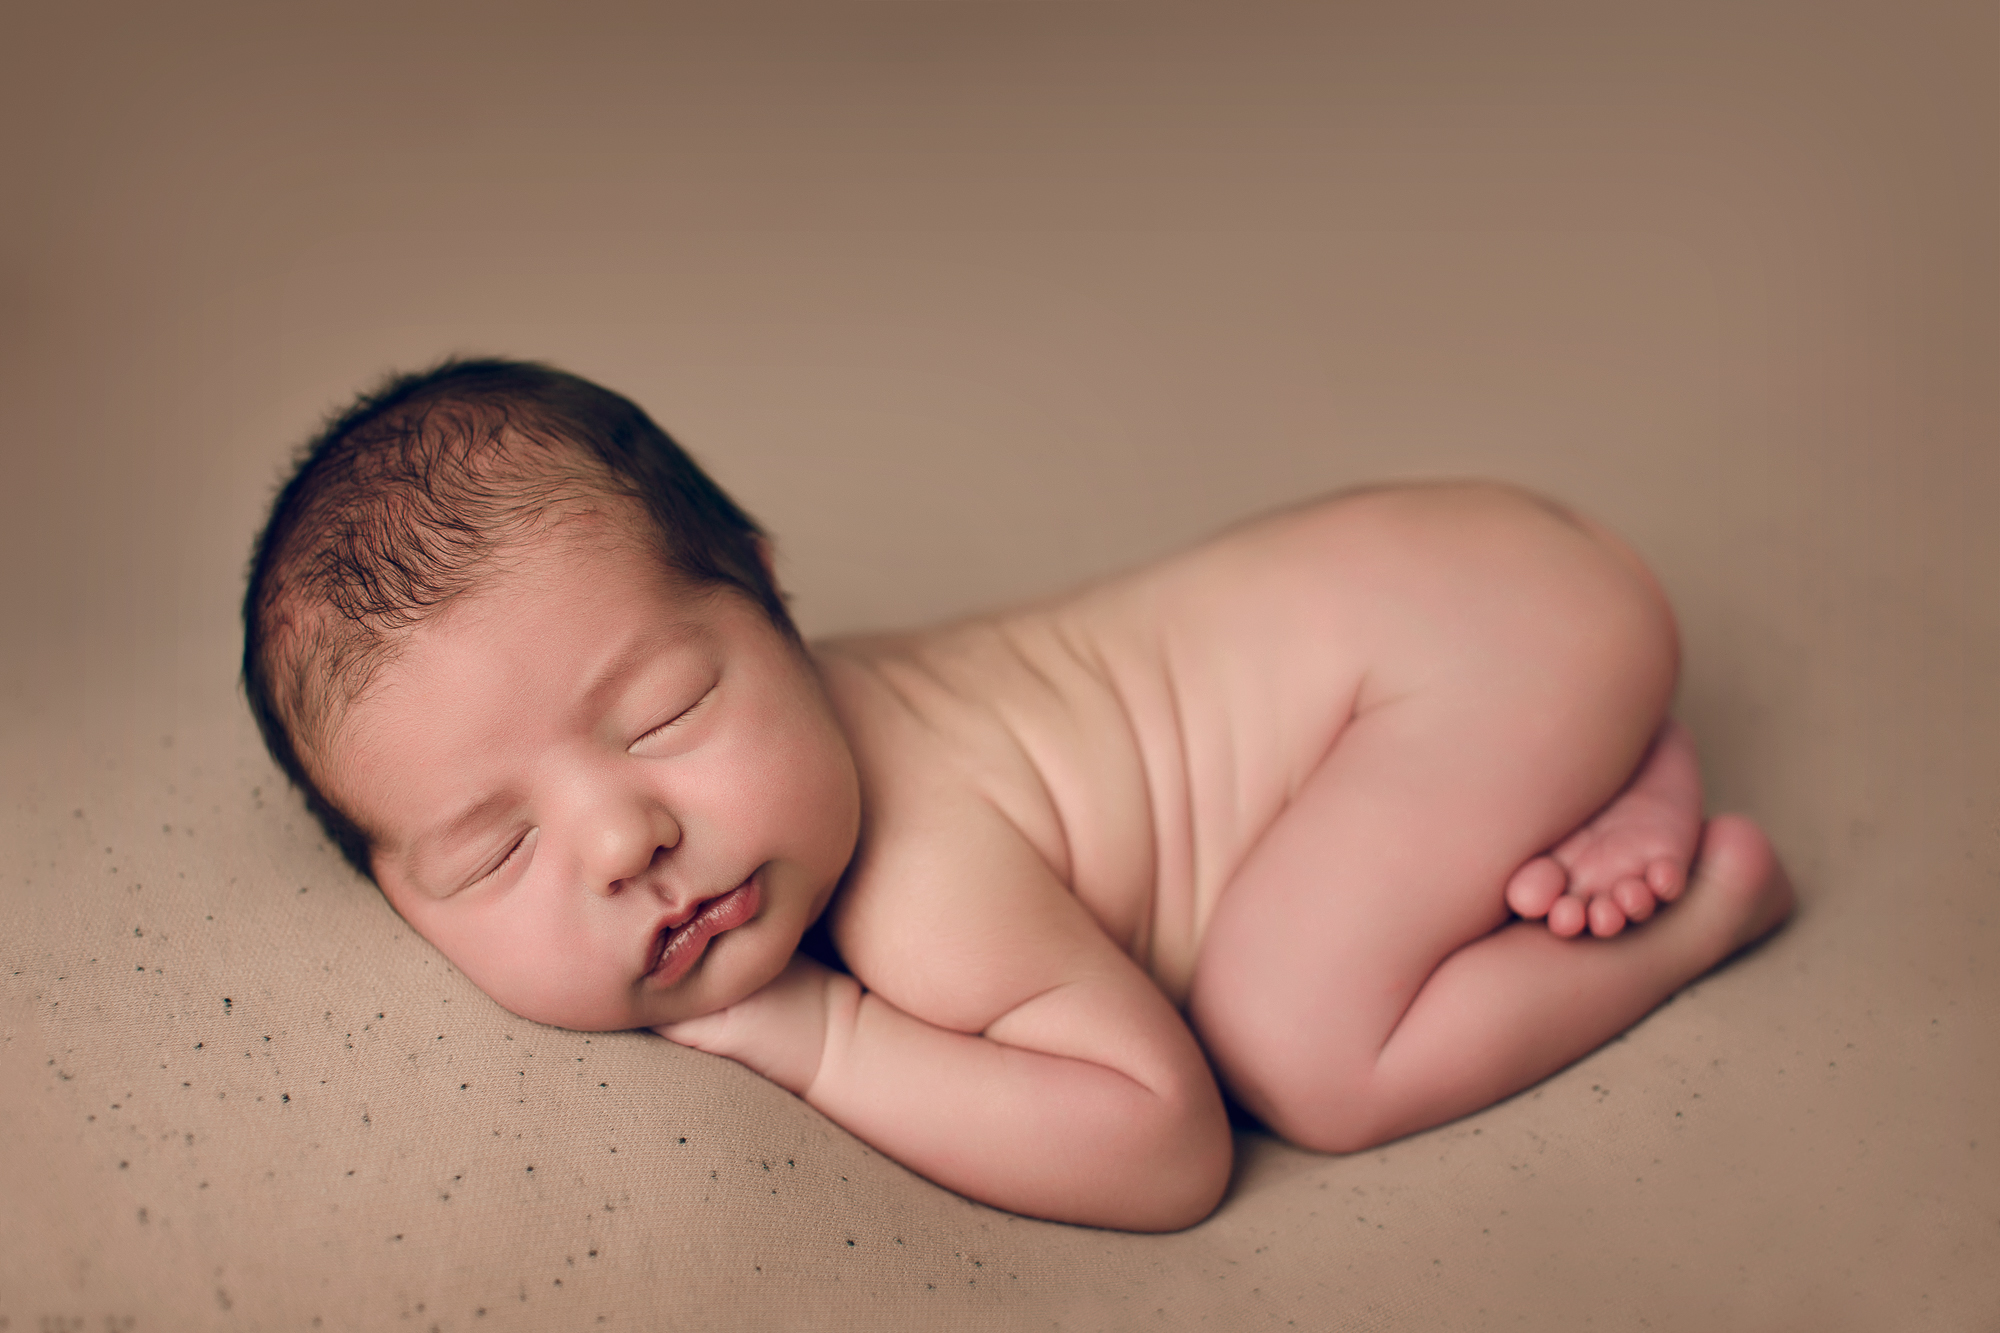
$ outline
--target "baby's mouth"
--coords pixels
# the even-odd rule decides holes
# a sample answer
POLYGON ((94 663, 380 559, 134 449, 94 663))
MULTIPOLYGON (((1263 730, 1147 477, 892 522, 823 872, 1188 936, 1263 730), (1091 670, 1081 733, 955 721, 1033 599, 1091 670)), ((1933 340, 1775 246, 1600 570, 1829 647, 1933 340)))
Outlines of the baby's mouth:
POLYGON ((673 985, 690 969, 703 953, 709 940, 751 919, 761 907, 761 896, 755 875, 738 887, 706 902, 681 925, 661 928, 656 942, 648 978, 662 985, 673 985))

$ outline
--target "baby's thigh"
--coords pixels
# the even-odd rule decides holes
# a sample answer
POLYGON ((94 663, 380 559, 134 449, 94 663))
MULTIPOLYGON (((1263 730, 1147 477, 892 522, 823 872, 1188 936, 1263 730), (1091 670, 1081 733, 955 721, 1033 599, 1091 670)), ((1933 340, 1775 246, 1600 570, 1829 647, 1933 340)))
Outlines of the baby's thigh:
POLYGON ((1655 581, 1633 554, 1607 532, 1523 491, 1487 483, 1387 487, 1344 495, 1252 525, 1188 564, 1196 575, 1169 637, 1196 647, 1170 654, 1178 705, 1172 720, 1183 731, 1195 793, 1219 786, 1238 798, 1237 811, 1266 812, 1266 789, 1294 792, 1353 724, 1379 708, 1421 702, 1431 729, 1450 744, 1486 746, 1524 763, 1549 746, 1572 751, 1578 731, 1603 734, 1636 757, 1650 737, 1676 680, 1678 653, 1673 617, 1655 581))
POLYGON ((1623 784, 1658 724, 1675 676, 1672 617, 1641 566, 1613 542, 1538 502, 1498 488, 1421 488, 1380 494, 1329 520, 1346 526, 1327 535, 1345 576, 1331 591, 1367 656, 1352 717, 1228 879, 1202 937, 1189 1002, 1190 1016, 1225 1072, 1301 1060, 1371 1060, 1422 984, 1447 956, 1508 920, 1503 887, 1516 868, 1582 822, 1623 784))
POLYGON ((1514 776, 1426 726, 1419 710, 1383 708, 1355 720, 1247 855, 1224 889, 1201 940, 1189 996, 1190 1019, 1226 1077, 1254 1067, 1262 1084, 1277 1070, 1297 1063, 1362 1065, 1372 1058, 1424 982, 1446 956, 1505 922, 1504 880, 1535 851, 1546 821, 1528 818, 1514 776))

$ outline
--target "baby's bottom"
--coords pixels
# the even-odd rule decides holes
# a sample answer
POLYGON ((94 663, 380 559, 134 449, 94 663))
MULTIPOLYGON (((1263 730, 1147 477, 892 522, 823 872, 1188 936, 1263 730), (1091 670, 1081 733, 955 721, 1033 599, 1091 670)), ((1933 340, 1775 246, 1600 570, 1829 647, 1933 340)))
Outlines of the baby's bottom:
POLYGON ((1675 842, 1672 790, 1693 764, 1683 736, 1661 727, 1678 654, 1671 615, 1649 574, 1607 534, 1512 493, 1485 488, 1426 488, 1358 497, 1344 519, 1352 580, 1329 597, 1369 647, 1353 719, 1226 888, 1205 933, 1189 1000, 1189 1017, 1234 1095, 1282 1136, 1315 1150, 1354 1151, 1472 1112, 1543 1078, 1618 1034, 1686 983, 1783 920, 1791 892, 1763 834, 1747 820, 1724 816, 1708 823, 1686 887, 1654 865, 1675 842), (1651 915, 1609 938, 1573 937, 1586 915, 1600 933, 1651 915), (1509 902, 1548 917, 1550 922, 1516 920, 1509 902), (1599 907, 1626 895, 1615 925, 1599 907), (1665 787, 1664 817, 1645 808, 1665 787), (1655 890, 1635 897, 1633 872, 1655 890))

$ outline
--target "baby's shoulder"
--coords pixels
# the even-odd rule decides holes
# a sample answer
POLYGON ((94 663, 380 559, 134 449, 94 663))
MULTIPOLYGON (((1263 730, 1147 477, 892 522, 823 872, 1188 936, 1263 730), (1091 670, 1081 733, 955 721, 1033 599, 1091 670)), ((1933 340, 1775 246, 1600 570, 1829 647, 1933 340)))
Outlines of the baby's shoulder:
POLYGON ((823 678, 848 739, 865 794, 859 871, 925 856, 925 845, 969 840, 967 825, 997 816, 1064 881, 1072 879, 1074 856, 1061 812, 1051 797, 1051 779, 1061 789, 1081 756, 1113 757, 1127 745, 1115 701, 1108 697, 1094 662, 1062 642, 1055 622, 1040 611, 972 618, 926 630, 844 638, 816 646, 823 678))
POLYGON ((1072 832, 1049 799, 1035 756, 1023 748, 1014 704, 1020 699, 1000 648, 967 624, 954 632, 846 639, 817 645, 816 655, 862 782, 862 818, 856 850, 828 913, 828 927, 843 959, 861 981, 906 1011, 955 1030, 979 1031, 1018 1002, 1049 940, 1069 937, 1086 922, 1071 897, 1072 832))

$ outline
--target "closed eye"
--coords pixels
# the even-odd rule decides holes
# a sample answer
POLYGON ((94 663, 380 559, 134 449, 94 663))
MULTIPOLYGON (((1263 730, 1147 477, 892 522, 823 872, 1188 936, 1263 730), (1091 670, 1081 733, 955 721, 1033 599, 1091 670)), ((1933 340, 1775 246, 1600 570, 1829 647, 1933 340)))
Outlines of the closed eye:
POLYGON ((683 723, 714 695, 715 686, 711 686, 708 690, 686 709, 643 735, 632 743, 631 749, 635 749, 647 741, 660 737, 683 723))
POLYGON ((531 828, 512 845, 503 859, 488 870, 475 877, 473 883, 484 883, 496 877, 512 863, 525 858, 530 845, 538 832, 538 828, 531 828))

